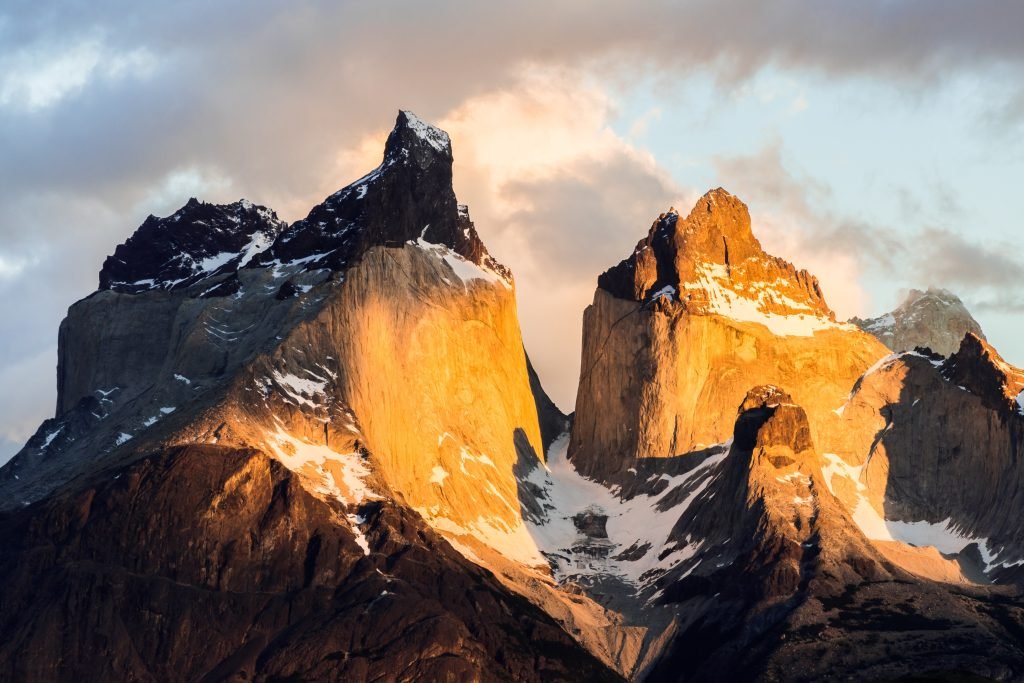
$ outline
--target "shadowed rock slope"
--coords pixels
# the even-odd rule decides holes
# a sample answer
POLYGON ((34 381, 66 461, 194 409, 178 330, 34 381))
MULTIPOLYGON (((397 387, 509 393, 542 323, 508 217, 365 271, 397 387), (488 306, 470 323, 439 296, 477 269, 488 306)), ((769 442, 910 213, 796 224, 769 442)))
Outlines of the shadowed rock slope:
POLYGON ((408 509, 389 501, 376 501, 358 508, 366 536, 346 520, 351 510, 339 501, 314 497, 291 471, 261 453, 215 446, 193 446, 162 450, 123 468, 99 473, 90 482, 0 519, 0 678, 7 680, 277 680, 314 681, 531 680, 620 680, 580 647, 545 613, 501 586, 491 575, 465 560, 408 509))
POLYGON ((649 680, 717 681, 722 680, 801 681, 834 680, 894 680, 906 675, 967 672, 1010 681, 1024 674, 1024 647, 1019 639, 1019 620, 1024 614, 1013 588, 953 586, 922 580, 891 562, 866 538, 826 485, 823 467, 827 465, 812 442, 805 412, 777 387, 753 388, 740 407, 729 456, 720 463, 714 484, 683 514, 671 534, 681 544, 700 539, 701 551, 660 580, 662 601, 679 606, 679 623, 671 643, 649 673, 649 680))

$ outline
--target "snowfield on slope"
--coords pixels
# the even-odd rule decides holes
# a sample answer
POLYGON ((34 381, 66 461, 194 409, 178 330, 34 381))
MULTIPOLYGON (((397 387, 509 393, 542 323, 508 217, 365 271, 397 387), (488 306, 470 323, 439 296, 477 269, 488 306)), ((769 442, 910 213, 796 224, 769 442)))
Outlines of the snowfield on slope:
POLYGON ((695 539, 682 546, 667 541, 676 522, 694 500, 703 495, 713 495, 709 488, 718 472, 718 466, 728 455, 728 444, 689 471, 675 476, 657 475, 669 484, 656 495, 638 495, 628 500, 619 497, 616 490, 582 476, 567 458, 569 435, 567 431, 553 442, 548 452, 547 463, 534 468, 520 483, 536 487, 542 492, 537 501, 546 509, 540 519, 529 516, 511 529, 499 521, 482 518, 464 526, 424 510, 419 511, 435 529, 455 536, 453 545, 471 561, 483 563, 472 551, 457 541, 457 537, 469 535, 508 558, 527 566, 549 566, 559 582, 589 577, 611 577, 625 582, 640 590, 668 569, 695 556, 703 544, 695 539), (606 517, 607 538, 596 538, 581 532, 573 518, 579 515, 606 517), (658 509, 660 501, 681 486, 686 486, 688 492, 682 502, 665 510, 658 509), (619 556, 631 548, 630 560, 619 556))

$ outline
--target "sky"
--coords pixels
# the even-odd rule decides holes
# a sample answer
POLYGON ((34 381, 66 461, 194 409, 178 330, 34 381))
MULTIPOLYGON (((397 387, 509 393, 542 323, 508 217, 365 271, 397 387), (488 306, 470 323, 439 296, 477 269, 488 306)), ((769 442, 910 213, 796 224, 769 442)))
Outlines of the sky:
POLYGON ((54 408, 57 329, 69 305, 95 290, 101 261, 149 215, 169 215, 193 196, 218 203, 246 197, 295 221, 325 197, 376 166, 398 109, 408 109, 451 132, 457 191, 491 252, 513 269, 526 348, 553 398, 568 412, 575 400, 583 309, 592 299, 597 275, 630 253, 657 215, 672 206, 684 212, 708 189, 722 186, 749 204, 755 233, 767 250, 815 273, 838 317, 878 315, 896 306, 909 288, 944 286, 961 296, 1006 360, 1024 366, 1024 267, 1018 198, 1024 173, 1024 4, 993 0, 777 0, 716 0, 594 3, 589 1, 455 2, 184 1, 158 4, 111 0, 38 2, 6 0, 0 11, 0 464, 13 455, 54 408))

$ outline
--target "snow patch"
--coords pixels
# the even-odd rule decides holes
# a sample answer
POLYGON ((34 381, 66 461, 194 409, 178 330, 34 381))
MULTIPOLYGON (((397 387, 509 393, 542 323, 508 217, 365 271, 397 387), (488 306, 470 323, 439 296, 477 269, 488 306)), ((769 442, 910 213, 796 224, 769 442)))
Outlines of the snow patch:
POLYGON ((448 477, 449 473, 441 466, 437 465, 432 468, 431 475, 429 481, 443 486, 444 479, 448 477))
MULTIPOLYGON (((669 535, 678 519, 694 500, 705 493, 715 477, 718 465, 727 456, 728 448, 709 457, 689 471, 675 476, 663 476, 669 485, 656 495, 639 495, 629 500, 620 499, 614 491, 579 474, 567 458, 569 434, 565 433, 554 442, 548 452, 547 464, 539 464, 524 480, 543 491, 546 513, 542 519, 531 518, 510 527, 498 519, 481 518, 463 526, 438 515, 436 510, 419 510, 437 530, 458 535, 471 535, 510 559, 529 566, 552 566, 558 581, 581 576, 612 576, 640 588, 669 568, 693 557, 701 550, 702 542, 689 539, 682 546, 669 542, 669 535), (588 538, 578 530, 573 518, 585 512, 606 517, 607 539, 588 538), (684 501, 663 511, 658 507, 662 499, 681 486, 692 487, 684 501), (646 552, 631 554, 632 559, 616 559, 612 556, 629 549, 647 547, 646 552), (581 543, 605 552, 577 552, 581 543)), ((488 492, 501 496, 492 484, 488 492)))
POLYGON ((41 447, 41 449, 45 450, 51 445, 54 440, 63 430, 64 426, 62 425, 52 432, 46 435, 44 442, 41 447))
POLYGON ((316 407, 320 404, 310 400, 318 395, 325 395, 325 391, 328 381, 307 370, 305 371, 317 379, 312 379, 300 377, 294 374, 272 371, 272 377, 275 383, 290 397, 299 403, 312 407, 316 407))
POLYGON ((330 495, 348 505, 358 505, 367 500, 380 499, 379 495, 370 489, 365 480, 372 473, 360 453, 340 453, 324 445, 311 444, 292 436, 279 427, 276 432, 267 434, 267 442, 277 459, 294 472, 308 474, 312 472, 320 477, 322 484, 318 492, 330 495), (338 476, 340 480, 336 477, 335 470, 340 470, 338 476))
POLYGON ((834 322, 806 304, 795 301, 779 292, 773 283, 754 283, 745 288, 754 298, 744 297, 725 283, 731 282, 727 266, 720 264, 703 263, 696 270, 696 282, 682 284, 684 292, 703 290, 707 294, 709 312, 737 321, 761 324, 778 336, 813 336, 816 332, 826 330, 856 330, 855 326, 834 322), (769 312, 764 309, 770 301, 797 312, 785 315, 769 312))
POLYGON ((666 285, 651 295, 650 301, 653 302, 660 298, 667 298, 670 302, 674 302, 677 292, 676 288, 670 285, 666 285))
POLYGON ((482 280, 494 284, 501 284, 507 289, 511 289, 511 284, 500 274, 485 266, 476 264, 442 244, 435 244, 425 240, 424 236, 429 226, 423 228, 420 238, 414 241, 410 240, 406 243, 416 246, 445 262, 464 286, 468 286, 469 282, 473 280, 482 280))
POLYGON ((349 514, 345 516, 351 525, 351 529, 355 537, 355 541, 362 550, 365 556, 370 556, 370 550, 368 541, 360 526, 366 520, 355 514, 349 514))
POLYGON ((403 111, 406 117, 408 127, 421 139, 425 141, 434 149, 439 152, 444 152, 450 148, 450 138, 446 132, 423 121, 410 111, 403 111))

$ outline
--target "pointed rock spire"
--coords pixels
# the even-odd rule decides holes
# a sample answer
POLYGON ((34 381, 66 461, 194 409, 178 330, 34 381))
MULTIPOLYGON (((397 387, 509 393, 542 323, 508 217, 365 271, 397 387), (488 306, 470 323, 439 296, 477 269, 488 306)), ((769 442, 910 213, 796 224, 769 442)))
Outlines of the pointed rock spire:
POLYGON ((409 111, 400 111, 386 143, 381 165, 362 178, 340 190, 312 209, 306 218, 293 224, 262 259, 262 263, 306 261, 309 267, 342 270, 373 246, 401 246, 410 242, 444 246, 464 258, 508 277, 507 270, 490 257, 478 235, 466 209, 459 209, 452 184, 452 150, 448 133, 424 122, 409 111))
POLYGON ((600 276, 597 286, 618 298, 653 303, 661 293, 672 290, 678 294, 675 298, 688 312, 696 314, 718 313, 735 319, 765 322, 763 315, 798 315, 834 322, 834 314, 825 302, 817 279, 805 270, 797 270, 791 263, 765 253, 752 231, 749 212, 744 202, 720 187, 704 194, 684 220, 673 210, 659 216, 630 256, 600 276))

